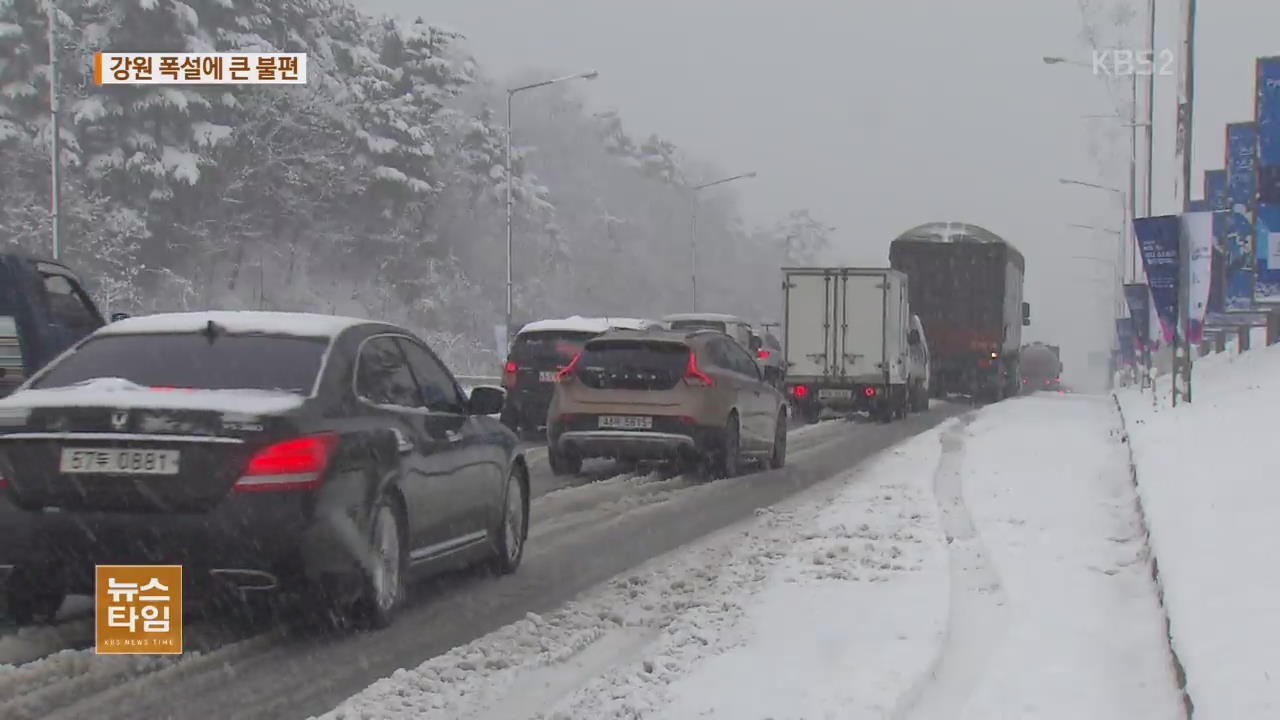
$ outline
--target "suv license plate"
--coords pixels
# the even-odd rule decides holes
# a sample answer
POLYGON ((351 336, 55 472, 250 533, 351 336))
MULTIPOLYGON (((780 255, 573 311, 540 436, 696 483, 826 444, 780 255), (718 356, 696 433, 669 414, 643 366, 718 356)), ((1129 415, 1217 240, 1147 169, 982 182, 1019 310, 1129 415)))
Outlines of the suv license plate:
POLYGON ((177 475, 179 471, 180 452, 175 450, 116 449, 112 448, 92 449, 65 448, 61 451, 60 472, 64 474, 115 474, 144 475, 177 475))
POLYGON ((557 374, 557 371, 542 371, 539 375, 540 382, 548 383, 555 382, 557 374))
POLYGON ((623 429, 651 429, 653 420, 651 416, 600 416, 597 424, 600 428, 623 429))
POLYGON ((846 389, 824 389, 819 391, 819 398, 824 399, 850 399, 852 396, 852 390, 846 389))

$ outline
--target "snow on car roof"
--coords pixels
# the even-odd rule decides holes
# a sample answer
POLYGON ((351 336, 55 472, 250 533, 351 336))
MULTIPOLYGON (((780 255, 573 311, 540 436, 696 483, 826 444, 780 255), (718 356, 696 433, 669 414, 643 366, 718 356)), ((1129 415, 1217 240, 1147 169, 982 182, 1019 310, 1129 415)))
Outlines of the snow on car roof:
POLYGON ((592 333, 597 334, 602 333, 612 328, 629 329, 643 329, 648 326, 657 324, 653 320, 623 317, 584 317, 576 315, 568 318, 549 319, 532 322, 525 325, 518 334, 553 331, 592 333))
POLYGON ((688 321, 696 321, 700 320, 722 322, 744 322, 738 317, 733 315, 718 313, 682 313, 664 316, 663 322, 688 321))
POLYGON ((0 400, 0 409, 25 409, 55 407, 91 407, 206 410, 220 413, 273 414, 291 411, 301 406, 307 398, 297 394, 280 391, 248 390, 215 390, 199 389, 163 392, 150 389, 120 378, 97 378, 86 382, 63 387, 20 390, 0 400))
POLYGON ((371 321, 351 317, 295 312, 261 311, 205 311, 184 313, 165 313, 129 318, 109 324, 96 332, 100 335, 189 333, 203 331, 210 320, 229 333, 236 334, 258 333, 312 337, 331 337, 350 327, 371 321))

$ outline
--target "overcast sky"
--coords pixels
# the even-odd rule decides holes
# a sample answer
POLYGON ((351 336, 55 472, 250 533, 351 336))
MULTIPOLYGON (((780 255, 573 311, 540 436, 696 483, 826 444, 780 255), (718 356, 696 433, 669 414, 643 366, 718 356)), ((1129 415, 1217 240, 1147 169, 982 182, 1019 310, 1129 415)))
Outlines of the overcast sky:
MULTIPOLYGON (((837 227, 838 261, 885 266, 888 244, 898 233, 921 222, 950 219, 978 223, 1014 242, 1028 258, 1027 296, 1033 307, 1031 338, 1063 343, 1069 372, 1102 337, 1111 312, 1106 300, 1083 301, 1080 295, 1107 289, 1095 279, 1110 272, 1102 262, 1073 259, 1073 255, 1116 256, 1113 237, 1065 227, 1068 222, 1118 227, 1121 219, 1116 195, 1057 183, 1062 176, 1128 188, 1128 143, 1110 145, 1115 161, 1101 168, 1088 151, 1109 121, 1081 119, 1080 115, 1113 113, 1126 96, 1082 66, 1044 66, 1043 55, 1063 55, 1090 62, 1077 0, 436 0, 358 0, 362 10, 423 18, 464 32, 477 59, 493 77, 536 69, 552 73, 599 69, 599 79, 580 88, 591 107, 618 110, 634 134, 657 133, 734 174, 755 169, 760 177, 736 184, 748 222, 767 224, 802 206, 837 227)), ((1270 0, 1216 0, 1198 3, 1195 171, 1222 166, 1224 123, 1252 119, 1253 58, 1280 52, 1280 4, 1270 0)), ((1174 212, 1172 146, 1174 114, 1173 77, 1157 82, 1154 213, 1174 212)), ((1177 0, 1157 0, 1157 49, 1181 54, 1177 0)), ((1100 18, 1129 3, 1136 12, 1135 31, 1145 24, 1146 0, 1089 0, 1100 18)))

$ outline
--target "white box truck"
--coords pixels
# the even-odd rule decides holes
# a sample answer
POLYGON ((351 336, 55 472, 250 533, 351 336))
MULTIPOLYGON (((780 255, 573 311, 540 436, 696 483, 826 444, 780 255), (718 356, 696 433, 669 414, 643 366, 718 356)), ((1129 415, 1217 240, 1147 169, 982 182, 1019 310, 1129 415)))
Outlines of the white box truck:
POLYGON ((786 388, 799 416, 814 423, 825 408, 839 412, 866 411, 883 422, 905 417, 910 410, 908 390, 911 384, 910 342, 913 338, 906 274, 887 268, 783 268, 785 334, 786 388))

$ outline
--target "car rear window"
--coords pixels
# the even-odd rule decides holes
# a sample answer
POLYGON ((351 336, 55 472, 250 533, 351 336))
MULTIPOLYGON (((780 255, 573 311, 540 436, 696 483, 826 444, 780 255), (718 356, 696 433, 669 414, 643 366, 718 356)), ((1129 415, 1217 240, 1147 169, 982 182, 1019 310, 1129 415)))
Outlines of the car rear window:
POLYGON ((708 329, 727 334, 728 330, 726 323, 717 321, 707 320, 678 320, 670 323, 672 329, 708 329))
POLYGON ((567 361, 583 350, 584 343, 596 335, 591 333, 563 331, 538 331, 519 335, 512 346, 512 359, 518 362, 526 362, 542 360, 555 361, 567 361))
POLYGON ((589 387, 600 389, 663 390, 672 388, 682 379, 688 367, 690 349, 678 343, 628 341, 598 341, 587 346, 578 363, 577 376, 589 387))
POLYGON ((225 390, 235 389, 274 390, 310 395, 330 339, 323 337, 256 335, 218 335, 211 340, 201 333, 169 334, 107 335, 89 339, 76 351, 50 367, 47 373, 33 383, 32 388, 64 387, 97 378, 122 378, 143 386, 225 390))
POLYGON ((765 346, 774 350, 781 350, 782 348, 778 339, 771 334, 767 334, 764 339, 765 346))

